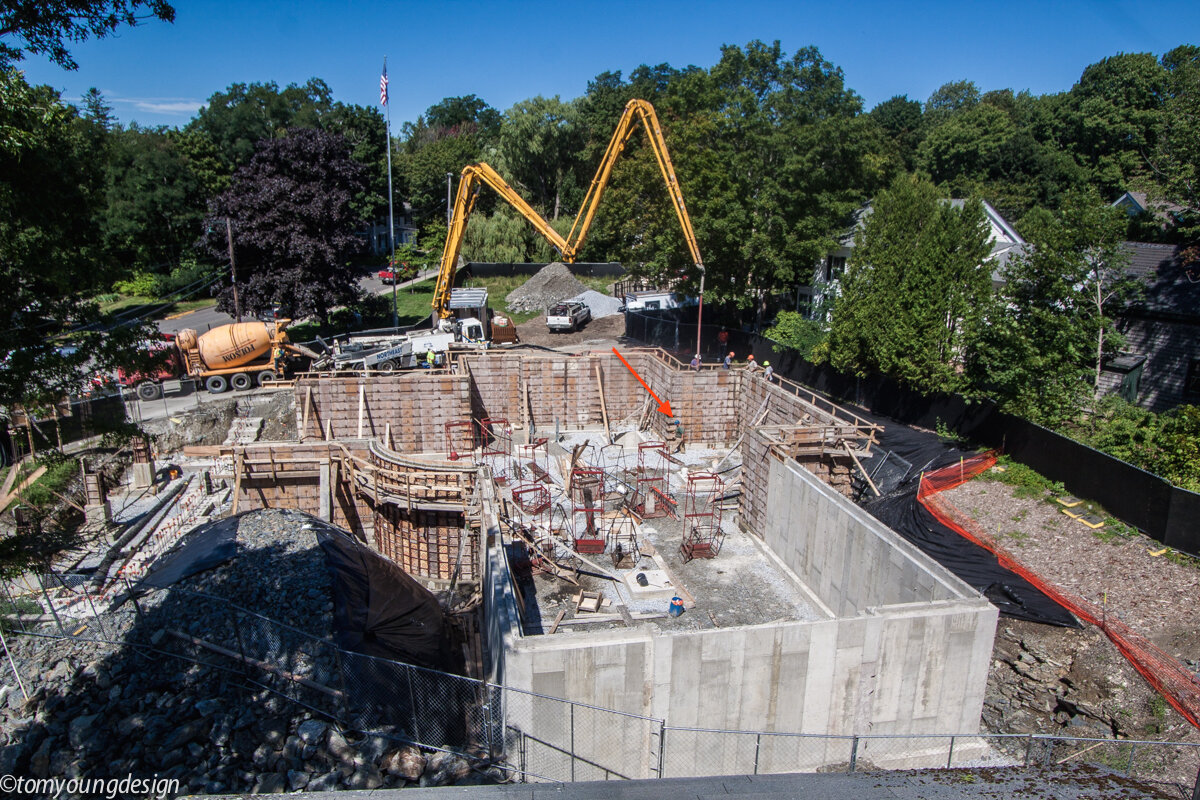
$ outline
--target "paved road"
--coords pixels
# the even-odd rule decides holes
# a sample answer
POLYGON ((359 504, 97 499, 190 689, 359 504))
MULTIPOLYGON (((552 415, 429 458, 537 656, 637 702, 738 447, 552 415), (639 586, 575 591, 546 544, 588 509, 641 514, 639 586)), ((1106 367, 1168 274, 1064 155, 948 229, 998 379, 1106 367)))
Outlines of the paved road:
MULTIPOLYGON (((228 314, 217 311, 215 306, 168 317, 155 322, 162 333, 177 333, 184 328, 191 328, 201 333, 218 326, 234 322, 234 318, 228 314)), ((377 276, 377 271, 371 271, 359 280, 359 285, 367 294, 391 294, 392 288, 391 284, 384 284, 377 276)), ((436 270, 428 270, 412 280, 400 283, 396 287, 398 291, 436 275, 436 270)))
POLYGON ((128 414, 133 421, 139 421, 174 416, 194 410, 204 404, 254 395, 263 390, 253 389, 242 391, 228 391, 218 394, 213 394, 202 389, 193 391, 191 381, 179 381, 179 388, 174 387, 174 382, 166 382, 167 390, 162 397, 151 401, 139 400, 133 392, 126 396, 126 406, 128 414))

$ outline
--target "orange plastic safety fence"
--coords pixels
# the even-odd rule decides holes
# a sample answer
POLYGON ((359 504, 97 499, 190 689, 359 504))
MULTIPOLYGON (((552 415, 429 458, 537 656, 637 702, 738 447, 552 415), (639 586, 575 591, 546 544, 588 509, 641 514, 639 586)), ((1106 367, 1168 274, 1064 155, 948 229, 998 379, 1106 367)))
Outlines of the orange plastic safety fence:
POLYGON ((1200 728, 1200 683, 1179 660, 1162 650, 1120 620, 1107 617, 1104 608, 1055 586, 1024 565, 1001 545, 974 520, 962 513, 940 493, 962 484, 995 464, 995 453, 986 453, 923 475, 918 492, 918 501, 942 523, 971 541, 994 553, 1002 566, 1023 577, 1049 597, 1080 618, 1100 628, 1126 658, 1171 705, 1194 726, 1200 728))

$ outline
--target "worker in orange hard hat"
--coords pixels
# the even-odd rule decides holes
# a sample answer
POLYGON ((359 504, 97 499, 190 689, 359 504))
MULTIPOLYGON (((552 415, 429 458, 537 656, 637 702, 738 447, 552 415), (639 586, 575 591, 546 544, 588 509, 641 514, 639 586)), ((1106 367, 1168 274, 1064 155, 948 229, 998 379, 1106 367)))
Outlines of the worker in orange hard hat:
POLYGON ((757 371, 758 365, 752 353, 747 356, 747 363, 745 368, 747 372, 753 373, 757 371))

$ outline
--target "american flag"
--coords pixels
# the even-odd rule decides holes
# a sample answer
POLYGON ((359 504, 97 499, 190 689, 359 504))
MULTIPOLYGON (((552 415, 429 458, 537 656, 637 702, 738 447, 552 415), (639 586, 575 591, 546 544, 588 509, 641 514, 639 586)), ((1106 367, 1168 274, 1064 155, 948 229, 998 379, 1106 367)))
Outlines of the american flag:
POLYGON ((380 103, 382 106, 386 106, 388 102, 388 78, 387 73, 386 62, 385 60, 380 80, 380 103))

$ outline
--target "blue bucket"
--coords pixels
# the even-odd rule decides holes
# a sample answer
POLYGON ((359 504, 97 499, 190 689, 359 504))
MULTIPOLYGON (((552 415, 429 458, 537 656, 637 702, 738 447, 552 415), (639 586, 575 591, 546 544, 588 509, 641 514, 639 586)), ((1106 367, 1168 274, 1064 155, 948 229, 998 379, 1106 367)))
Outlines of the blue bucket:
POLYGON ((684 611, 683 599, 675 595, 671 600, 669 608, 669 615, 673 617, 679 617, 684 611))

